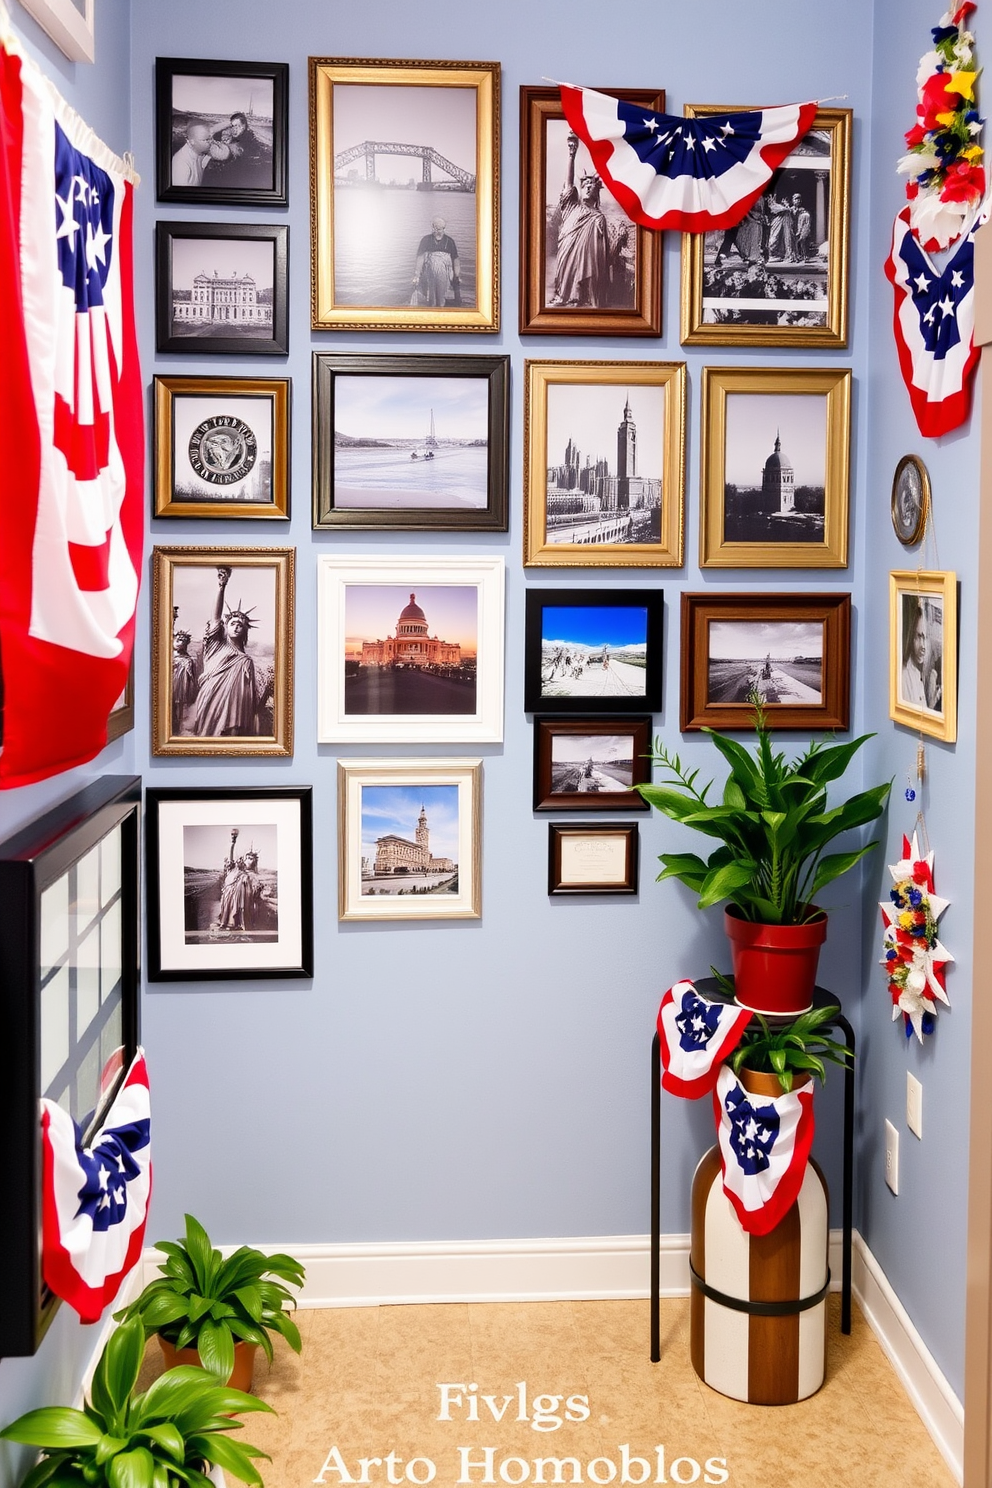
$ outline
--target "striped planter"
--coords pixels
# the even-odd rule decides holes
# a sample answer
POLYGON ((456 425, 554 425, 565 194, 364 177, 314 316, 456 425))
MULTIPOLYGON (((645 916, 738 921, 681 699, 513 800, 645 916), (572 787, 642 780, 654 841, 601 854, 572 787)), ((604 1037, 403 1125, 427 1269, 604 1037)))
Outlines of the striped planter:
POLYGON ((744 1230, 723 1191, 719 1150, 716 1145, 702 1157, 693 1180, 690 1261, 692 1276, 690 1328, 691 1363, 700 1379, 722 1394, 750 1403, 769 1405, 794 1403, 815 1393, 823 1383, 825 1372, 828 1221, 828 1193, 823 1175, 815 1162, 809 1161, 799 1197, 776 1227, 767 1236, 751 1236, 744 1230))

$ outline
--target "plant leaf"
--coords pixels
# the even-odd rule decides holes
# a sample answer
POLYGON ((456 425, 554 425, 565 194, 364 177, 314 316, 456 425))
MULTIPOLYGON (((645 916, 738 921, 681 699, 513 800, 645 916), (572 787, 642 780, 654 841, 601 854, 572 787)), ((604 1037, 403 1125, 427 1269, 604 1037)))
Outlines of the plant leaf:
POLYGON ((203 1367, 220 1380, 227 1382, 234 1367, 234 1347, 231 1331, 225 1322, 218 1322, 211 1319, 204 1319, 200 1328, 197 1345, 203 1367))
POLYGON ((96 1446, 105 1433, 82 1411, 69 1407, 43 1407, 23 1414, 0 1432, 1 1438, 46 1449, 53 1448, 96 1446))
POLYGON ((700 890, 699 909, 707 908, 725 898, 731 897, 735 890, 752 881, 756 868, 755 862, 732 862, 720 866, 708 874, 700 890))
POLYGON ((107 1473, 107 1478, 110 1488, 153 1488, 155 1462, 150 1451, 146 1448, 139 1446, 129 1451, 118 1453, 110 1462, 107 1473))

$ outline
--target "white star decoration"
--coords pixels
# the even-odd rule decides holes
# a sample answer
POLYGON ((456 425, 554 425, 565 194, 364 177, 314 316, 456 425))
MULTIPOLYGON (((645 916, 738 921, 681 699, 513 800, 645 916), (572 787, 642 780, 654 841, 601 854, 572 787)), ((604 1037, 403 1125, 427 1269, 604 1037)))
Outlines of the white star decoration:
POLYGON ((97 263, 106 265, 106 246, 111 240, 110 235, 104 232, 102 224, 98 224, 96 233, 94 233, 92 224, 87 222, 85 251, 88 268, 92 272, 97 272, 97 263))
POLYGON ((921 292, 925 292, 929 286, 931 281, 922 272, 912 281, 921 292))
POLYGON ((645 129, 654 134, 660 126, 657 119, 653 117, 643 119, 642 122, 645 129))
MULTIPOLYGON (((882 962, 889 973, 889 985, 893 1000, 893 1020, 905 1015, 919 1041, 923 1041, 923 1016, 936 1014, 938 1000, 949 1007, 949 999, 936 973, 955 958, 935 935, 929 943, 924 937, 915 940, 907 958, 897 934, 898 923, 902 909, 891 900, 880 902, 885 927, 883 942, 885 952, 892 948, 901 954, 891 962, 884 955, 882 962)), ((916 868, 926 868, 932 884, 934 851, 921 856, 915 831, 907 854, 898 863, 887 866, 895 886, 908 882, 919 891, 934 923, 940 919, 951 901, 937 895, 915 876, 916 868)))

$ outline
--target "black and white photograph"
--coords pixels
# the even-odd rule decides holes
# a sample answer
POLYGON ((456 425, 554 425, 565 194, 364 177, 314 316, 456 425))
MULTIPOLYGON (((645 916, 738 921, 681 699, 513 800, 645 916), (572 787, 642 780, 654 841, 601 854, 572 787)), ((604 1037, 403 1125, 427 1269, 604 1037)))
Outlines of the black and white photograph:
POLYGON ((498 82, 489 64, 385 63, 375 69, 340 59, 311 59, 317 272, 314 323, 371 328, 482 329, 481 316, 495 317, 493 265, 495 179, 493 169, 494 116, 489 111, 498 82))
POLYGON ((659 699, 660 673, 661 591, 625 590, 610 596, 598 591, 563 591, 559 593, 529 590, 526 597, 527 611, 525 702, 526 711, 627 711, 655 707, 659 699))
POLYGON ((288 517, 288 445, 289 379, 158 378, 154 380, 155 418, 155 516, 288 517))
POLYGON ((820 705, 823 699, 823 658, 824 628, 821 622, 777 620, 773 621, 739 621, 711 621, 709 625, 708 701, 713 704, 750 702, 757 698, 763 704, 787 704, 820 705))
POLYGON ((273 823, 254 823, 249 829, 225 823, 192 823, 183 826, 184 918, 186 944, 223 943, 272 943, 278 938, 278 827, 273 823))
POLYGON ((893 479, 891 502, 891 520, 896 536, 903 545, 912 546, 919 542, 925 532, 930 509, 931 485, 928 471, 922 460, 917 456, 908 453, 899 460, 893 479))
POLYGON ((634 787, 650 781, 651 718, 602 717, 569 719, 535 718, 534 807, 536 811, 572 809, 585 811, 648 810, 648 804, 634 787))
POLYGON ((637 256, 637 228, 604 185, 586 148, 564 118, 547 120, 545 134, 544 231, 544 277, 545 305, 552 309, 633 310, 636 300, 637 256))
POLYGON ((954 572, 921 570, 890 573, 890 716, 896 721, 936 738, 952 742, 956 737, 957 658, 957 586, 954 572))
POLYGON ((899 700, 904 705, 938 715, 943 713, 943 639, 944 601, 941 595, 903 593, 901 597, 901 611, 902 663, 900 673, 899 700))
POLYGON ((292 550, 218 550, 154 549, 155 596, 153 646, 153 748, 155 753, 291 753, 291 718, 292 550))
POLYGON ((167 58, 156 59, 158 171, 158 200, 170 201, 286 205, 286 185, 288 65, 167 58))
MULTIPOLYGON (((846 344, 846 308, 839 302, 846 297, 848 154, 849 110, 820 110, 811 129, 801 139, 740 223, 726 230, 708 232, 684 247, 684 271, 690 275, 690 291, 684 307, 683 342, 704 341, 727 344, 751 340, 765 344, 846 344)), ((685 111, 691 115, 723 110, 690 106, 685 111)))
POLYGON ((159 351, 183 351, 189 354, 286 355, 288 348, 287 283, 288 227, 247 224, 191 224, 160 221, 157 226, 157 331, 159 351))
POLYGON ((146 844, 148 917, 148 977, 154 981, 305 977, 313 973, 312 832, 312 790, 308 785, 264 788, 149 788, 146 793, 146 844))

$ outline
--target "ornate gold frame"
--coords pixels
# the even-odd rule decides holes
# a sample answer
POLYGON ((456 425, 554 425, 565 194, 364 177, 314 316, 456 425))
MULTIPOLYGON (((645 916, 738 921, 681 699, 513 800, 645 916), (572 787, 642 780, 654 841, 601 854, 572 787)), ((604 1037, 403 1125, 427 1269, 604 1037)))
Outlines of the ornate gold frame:
POLYGON ((288 519, 290 494, 289 469, 289 418, 291 398, 291 380, 287 378, 172 377, 156 376, 153 381, 154 397, 154 516, 159 517, 191 517, 217 519, 247 518, 259 520, 288 519), (267 504, 245 501, 183 501, 174 496, 175 451, 174 446, 174 408, 176 396, 207 397, 256 397, 269 400, 272 418, 271 502, 267 504))
POLYGON ((892 720, 916 732, 950 743, 957 742, 957 580, 955 571, 906 570, 890 572, 889 679, 889 715, 892 720), (900 677, 902 669, 902 631, 900 605, 902 598, 915 595, 920 597, 939 596, 942 602, 942 642, 941 665, 942 705, 940 711, 911 706, 900 698, 900 677))

